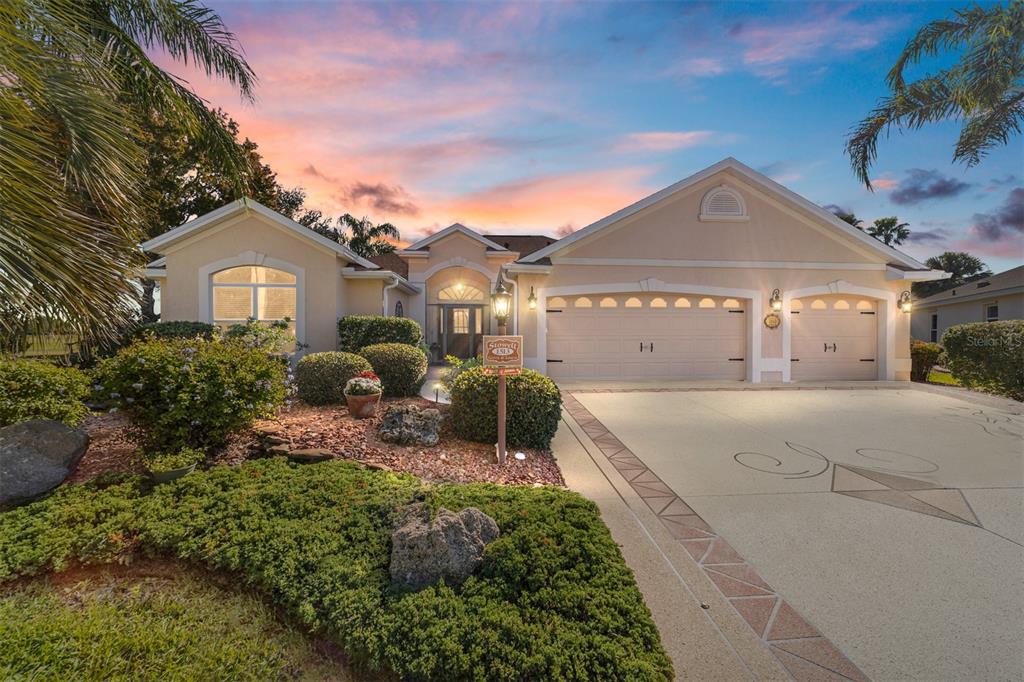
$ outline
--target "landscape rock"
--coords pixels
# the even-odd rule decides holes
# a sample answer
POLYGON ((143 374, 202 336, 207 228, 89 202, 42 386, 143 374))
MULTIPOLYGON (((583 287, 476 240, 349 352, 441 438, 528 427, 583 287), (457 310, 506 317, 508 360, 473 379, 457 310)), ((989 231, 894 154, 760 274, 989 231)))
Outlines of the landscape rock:
POLYGON ((321 448, 301 448, 290 450, 287 454, 288 458, 294 461, 302 463, 314 463, 329 460, 333 458, 333 452, 329 450, 321 448))
POLYGON ((55 488, 73 473, 88 447, 90 437, 83 431, 71 428, 60 422, 51 420, 31 420, 0 428, 0 507, 18 504, 31 500, 55 488))
POLYGON ((484 547, 499 537, 499 528, 494 520, 476 508, 467 508, 456 514, 442 507, 432 521, 429 517, 429 510, 420 503, 409 508, 400 524, 393 533, 390 573, 394 584, 419 590, 443 580, 450 585, 460 585, 482 562, 484 547))
POLYGON ((407 445, 415 445, 432 446, 437 444, 439 440, 438 432, 441 420, 441 415, 439 411, 433 408, 421 409, 414 405, 392 405, 386 410, 378 430, 380 438, 386 442, 407 445))

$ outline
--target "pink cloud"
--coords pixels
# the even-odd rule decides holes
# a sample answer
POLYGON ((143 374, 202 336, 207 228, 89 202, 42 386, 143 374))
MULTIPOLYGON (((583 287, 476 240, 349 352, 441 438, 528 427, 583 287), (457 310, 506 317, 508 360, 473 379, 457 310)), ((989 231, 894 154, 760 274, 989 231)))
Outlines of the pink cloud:
POLYGON ((631 133, 624 136, 613 145, 613 151, 629 153, 638 152, 661 152, 678 150, 716 141, 726 141, 727 136, 722 136, 708 130, 697 130, 693 131, 662 131, 640 132, 631 133))
POLYGON ((707 57, 684 59, 666 70, 665 75, 685 80, 695 78, 701 78, 717 76, 725 73, 728 69, 723 59, 707 57))
POLYGON ((871 184, 876 190, 883 191, 887 191, 895 188, 900 184, 897 180, 882 177, 882 178, 871 179, 871 184))

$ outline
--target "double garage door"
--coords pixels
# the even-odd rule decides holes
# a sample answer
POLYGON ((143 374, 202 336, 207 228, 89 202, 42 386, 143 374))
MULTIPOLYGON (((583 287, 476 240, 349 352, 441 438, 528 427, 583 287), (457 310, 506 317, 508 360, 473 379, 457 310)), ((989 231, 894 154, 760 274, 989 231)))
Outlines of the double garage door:
POLYGON ((678 378, 743 380, 746 373, 746 301, 728 298, 637 293, 633 294, 563 297, 549 299, 547 305, 547 350, 549 375, 556 379, 636 379, 678 378))
MULTIPOLYGON (((747 347, 747 301, 733 298, 638 293, 630 294, 557 297, 547 300, 547 373, 557 380, 622 379, 707 379, 744 380, 750 352, 747 347)), ((877 379, 877 306, 873 300, 836 296, 822 296, 791 301, 791 381, 877 379)))

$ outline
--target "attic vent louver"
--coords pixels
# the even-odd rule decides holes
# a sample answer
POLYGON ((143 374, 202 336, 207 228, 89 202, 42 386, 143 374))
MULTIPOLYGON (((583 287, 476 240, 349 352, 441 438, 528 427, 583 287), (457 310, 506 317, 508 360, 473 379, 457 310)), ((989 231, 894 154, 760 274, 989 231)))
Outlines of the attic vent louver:
POLYGON ((727 186, 723 185, 710 190, 706 193, 701 203, 700 221, 718 221, 739 222, 749 220, 743 197, 735 190, 727 186))

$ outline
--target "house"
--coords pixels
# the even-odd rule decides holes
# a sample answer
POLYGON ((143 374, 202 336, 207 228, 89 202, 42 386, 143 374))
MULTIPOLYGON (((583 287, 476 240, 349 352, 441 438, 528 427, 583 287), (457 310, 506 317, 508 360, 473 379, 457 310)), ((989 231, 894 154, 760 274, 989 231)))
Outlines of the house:
POLYGON ((1024 266, 1019 266, 998 274, 961 285, 914 302, 912 317, 912 338, 938 343, 949 326, 974 322, 988 322, 1000 320, 1024 319, 1024 266))
POLYGON ((336 320, 347 314, 365 313, 409 316, 420 322, 436 361, 446 354, 469 356, 478 351, 482 335, 496 331, 488 298, 500 276, 512 289, 515 300, 508 332, 524 335, 525 364, 558 379, 694 378, 778 382, 831 379, 909 379, 910 318, 897 303, 912 282, 946 277, 875 239, 736 160, 728 158, 563 238, 485 235, 457 223, 382 259, 367 260, 254 202, 235 202, 145 243, 142 248, 162 256, 145 273, 160 283, 164 319, 199 319, 225 325, 251 316, 263 319, 293 318, 296 336, 314 351, 336 348, 336 320))

